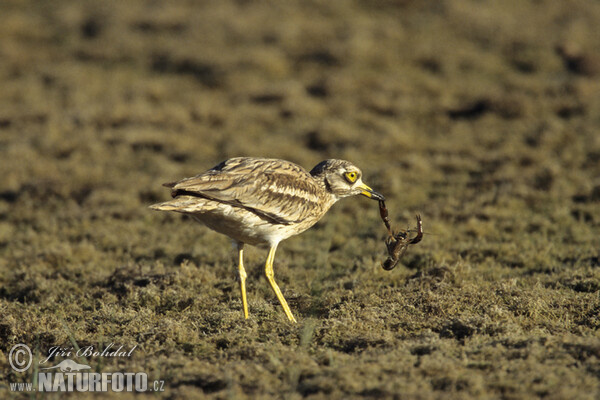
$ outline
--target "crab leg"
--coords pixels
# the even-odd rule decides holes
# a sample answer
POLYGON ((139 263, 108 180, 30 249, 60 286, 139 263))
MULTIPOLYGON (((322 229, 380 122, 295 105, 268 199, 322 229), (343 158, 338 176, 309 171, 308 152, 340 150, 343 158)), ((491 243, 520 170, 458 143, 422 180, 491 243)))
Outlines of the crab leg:
POLYGON ((408 243, 410 244, 414 244, 418 243, 422 240, 423 236, 422 221, 421 216, 417 214, 416 216, 417 224, 417 234, 414 238, 410 239, 408 243))
POLYGON ((392 231, 391 228, 388 217, 388 211, 383 200, 379 200, 379 209, 381 218, 383 221, 387 229, 390 236, 394 236, 392 231))

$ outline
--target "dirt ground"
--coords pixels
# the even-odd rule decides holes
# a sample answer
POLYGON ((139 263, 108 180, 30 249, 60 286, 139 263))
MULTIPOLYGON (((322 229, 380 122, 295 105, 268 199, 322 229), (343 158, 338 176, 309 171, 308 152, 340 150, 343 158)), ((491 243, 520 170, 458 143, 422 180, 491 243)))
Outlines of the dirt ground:
MULTIPOLYGON (((0 398, 36 398, 42 394, 10 392, 10 382, 31 382, 51 347, 137 346, 130 357, 69 357, 97 372, 147 372, 149 380, 164 380, 164 392, 142 394, 135 398, 284 399, 312 398, 485 399, 596 399, 600 398, 600 2, 580 0, 436 1, 401 0, 357 1, 5 1, 0 6, 0 398), (383 271, 385 231, 375 202, 362 197, 341 200, 314 228, 281 244, 275 259, 275 275, 299 323, 289 323, 264 277, 265 249, 246 247, 250 319, 243 321, 234 254, 229 240, 178 214, 152 211, 147 206, 170 196, 161 183, 197 174, 234 155, 289 159, 309 169, 325 158, 349 159, 363 170, 365 182, 385 195, 394 227, 414 226, 414 214, 422 214, 426 234, 393 271, 383 271), (34 368, 20 374, 8 366, 11 347, 26 343, 33 351, 34 368)), ((132 393, 82 394, 76 398, 130 398, 132 393)), ((51 358, 52 365, 69 356, 51 358)))

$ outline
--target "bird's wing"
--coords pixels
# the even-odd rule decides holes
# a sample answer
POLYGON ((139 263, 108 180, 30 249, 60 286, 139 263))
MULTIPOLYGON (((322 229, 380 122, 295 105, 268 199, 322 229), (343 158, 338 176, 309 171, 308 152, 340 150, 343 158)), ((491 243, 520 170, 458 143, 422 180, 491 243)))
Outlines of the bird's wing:
POLYGON ((284 224, 296 223, 306 218, 314 208, 320 206, 319 189, 311 175, 303 168, 293 163, 282 160, 247 158, 233 158, 222 163, 202 174, 171 184, 173 197, 180 195, 189 195, 203 197, 231 205, 245 208, 275 223, 284 224))

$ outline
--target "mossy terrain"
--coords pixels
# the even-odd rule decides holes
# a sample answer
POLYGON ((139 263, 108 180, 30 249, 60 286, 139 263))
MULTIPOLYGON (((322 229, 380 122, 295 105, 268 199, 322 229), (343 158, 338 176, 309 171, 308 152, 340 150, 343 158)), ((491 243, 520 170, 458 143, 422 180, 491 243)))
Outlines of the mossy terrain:
MULTIPOLYGON (((598 399, 600 393, 600 3, 592 1, 420 1, 416 0, 251 2, 245 1, 6 1, 0 2, 0 398, 34 398, 37 394, 9 392, 9 382, 31 382, 33 372, 17 373, 8 366, 9 350, 17 343, 29 344, 38 360, 53 346, 138 346, 130 358, 74 358, 99 372, 132 371, 165 381, 165 392, 143 394, 135 398, 283 399, 311 398, 492 399, 598 399), (170 197, 162 183, 197 174, 234 155, 289 159, 309 169, 326 158, 348 159, 363 169, 365 182, 386 196, 393 227, 414 227, 414 214, 421 213, 426 234, 393 271, 383 271, 386 233, 375 202, 362 197, 341 200, 314 228, 281 244, 275 259, 275 275, 299 323, 289 323, 264 277, 265 249, 246 247, 250 319, 243 321, 234 253, 229 240, 178 214, 152 211, 147 206, 170 197)), ((76 398, 133 397, 126 393, 79 393, 76 398)))

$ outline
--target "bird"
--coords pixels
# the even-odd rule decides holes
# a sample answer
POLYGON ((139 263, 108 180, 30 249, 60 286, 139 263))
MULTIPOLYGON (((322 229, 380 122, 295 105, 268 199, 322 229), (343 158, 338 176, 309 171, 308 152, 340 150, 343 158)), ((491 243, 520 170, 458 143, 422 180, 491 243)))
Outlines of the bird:
POLYGON ((232 239, 238 251, 238 267, 244 319, 249 317, 246 289, 247 274, 244 267, 243 256, 244 245, 262 246, 267 245, 269 250, 265 266, 265 274, 289 321, 297 322, 274 278, 273 262, 278 245, 281 241, 305 231, 322 218, 334 203, 343 198, 356 195, 362 195, 375 200, 385 200, 384 196, 363 183, 361 170, 347 160, 328 159, 319 163, 309 172, 301 166, 287 160, 252 157, 236 157, 224 161, 205 172, 183 180, 162 184, 171 189, 172 200, 151 205, 152 210, 173 211, 186 214, 211 229, 232 239))

